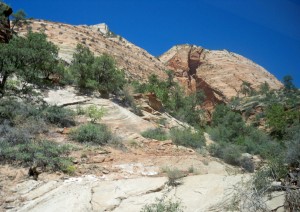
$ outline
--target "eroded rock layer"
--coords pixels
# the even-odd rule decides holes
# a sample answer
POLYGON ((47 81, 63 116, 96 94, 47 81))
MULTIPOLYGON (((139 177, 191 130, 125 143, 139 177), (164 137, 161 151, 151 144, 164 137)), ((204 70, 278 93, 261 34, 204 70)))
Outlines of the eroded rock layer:
POLYGON ((158 59, 143 49, 131 43, 122 37, 111 32, 106 24, 100 24, 91 26, 81 25, 77 26, 40 20, 30 20, 30 24, 16 30, 24 34, 28 29, 45 32, 49 40, 56 44, 60 48, 59 55, 64 61, 72 62, 72 56, 78 43, 88 46, 96 55, 107 53, 114 57, 119 67, 125 70, 127 78, 141 81, 142 82, 146 81, 149 75, 156 74, 161 80, 167 77, 164 71, 170 69, 174 71, 178 82, 186 89, 187 93, 203 90, 206 96, 205 107, 211 108, 218 103, 222 102, 226 102, 232 97, 237 95, 243 82, 249 82, 252 88, 257 89, 262 83, 267 82, 271 89, 278 89, 283 86, 274 76, 258 65, 246 58, 237 54, 226 51, 212 51, 200 47, 189 45, 179 45, 172 48, 164 54, 158 59))
POLYGON ((210 102, 213 103, 220 101, 225 101, 238 94, 241 88, 242 82, 249 82, 254 90, 258 90, 260 85, 265 82, 267 82, 271 89, 278 89, 282 87, 282 84, 271 74, 262 67, 242 56, 225 50, 219 51, 203 49, 205 48, 189 45, 179 45, 172 48, 160 57, 160 59, 169 69, 173 70, 181 83, 185 86, 188 91, 192 92, 196 90, 203 89, 210 102))

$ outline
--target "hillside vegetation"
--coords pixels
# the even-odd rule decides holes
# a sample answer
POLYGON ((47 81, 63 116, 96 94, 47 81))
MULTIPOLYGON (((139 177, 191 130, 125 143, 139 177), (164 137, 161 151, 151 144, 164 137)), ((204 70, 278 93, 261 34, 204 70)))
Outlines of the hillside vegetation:
MULTIPOLYGON (((202 107, 205 97, 204 92, 199 91, 187 96, 185 92, 175 81, 172 71, 166 71, 168 77, 165 81, 160 79, 155 75, 150 75, 146 83, 140 83, 136 81, 126 81, 123 70, 118 69, 115 61, 112 56, 105 54, 96 57, 87 46, 78 44, 71 64, 66 64, 58 58, 58 48, 52 43, 48 41, 46 35, 29 31, 25 36, 13 35, 9 42, 0 43, 0 151, 1 163, 21 165, 27 167, 38 167, 46 171, 62 171, 69 174, 74 174, 75 170, 70 153, 77 148, 73 145, 66 145, 47 139, 49 129, 57 127, 61 128, 72 127, 69 137, 77 145, 83 144, 100 146, 121 143, 120 139, 112 133, 108 127, 98 122, 104 114, 104 110, 91 107, 81 112, 90 119, 90 123, 80 124, 76 121, 76 111, 59 106, 46 104, 38 92, 49 87, 73 85, 81 95, 94 95, 103 98, 111 98, 128 106, 138 113, 142 113, 141 109, 132 96, 126 91, 127 87, 133 88, 135 93, 153 93, 162 103, 164 111, 177 119, 189 124, 189 128, 153 129, 141 134, 146 137, 158 140, 166 140, 170 138, 175 145, 188 147, 198 151, 207 149, 212 156, 220 158, 230 164, 242 167, 244 171, 253 172, 253 187, 248 187, 255 195, 250 201, 262 198, 269 192, 274 191, 272 182, 281 182, 278 189, 286 192, 286 203, 291 211, 300 210, 299 170, 300 166, 300 92, 293 84, 291 76, 285 76, 284 81, 284 88, 280 90, 270 90, 267 83, 261 85, 260 91, 251 90, 251 84, 246 82, 241 86, 240 95, 234 98, 227 104, 219 104, 213 109, 211 121, 206 119, 202 107), (265 163, 263 167, 256 167, 252 160, 245 153, 261 157, 265 163), (206 147, 203 133, 207 131, 214 143, 206 147)), ((23 15, 14 17, 18 24, 25 24, 23 15)), ((261 210, 264 206, 253 204, 253 210, 261 210)), ((150 205, 143 211, 153 211, 156 206, 150 205)), ((178 203, 174 205, 170 204, 169 208, 179 208, 178 203)))

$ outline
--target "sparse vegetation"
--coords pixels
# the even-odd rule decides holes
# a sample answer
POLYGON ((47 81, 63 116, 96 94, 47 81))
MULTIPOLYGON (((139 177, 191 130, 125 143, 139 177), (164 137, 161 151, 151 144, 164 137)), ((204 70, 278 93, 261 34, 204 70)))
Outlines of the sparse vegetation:
POLYGON ((148 77, 148 83, 141 84, 137 82, 133 82, 132 84, 135 88, 136 92, 144 93, 151 92, 155 93, 159 100, 161 100, 166 111, 179 120, 184 121, 198 128, 203 124, 202 116, 203 112, 198 106, 203 102, 204 98, 204 94, 200 91, 196 93, 189 95, 190 96, 185 95, 183 90, 177 83, 173 81, 173 71, 167 71, 169 78, 165 81, 160 80, 157 75, 152 75, 148 77))
POLYGON ((74 112, 71 110, 56 106, 47 106, 42 110, 42 114, 45 118, 45 120, 49 123, 54 124, 61 127, 68 127, 73 126, 75 125, 74 116, 74 112))
POLYGON ((173 128, 172 130, 171 128, 170 135, 171 139, 174 144, 188 147, 193 148, 200 148, 205 145, 205 141, 204 139, 203 132, 199 131, 194 131, 193 133, 192 129, 185 129, 173 128))
POLYGON ((181 184, 182 184, 182 178, 186 176, 185 175, 184 172, 180 170, 177 168, 164 167, 163 169, 162 167, 162 172, 167 174, 168 179, 168 183, 166 183, 170 186, 176 187, 177 186, 181 184))
POLYGON ((16 143, 7 140, 1 139, 0 144, 1 146, 0 155, 3 161, 19 163, 28 166, 35 164, 39 167, 41 167, 45 170, 50 170, 54 171, 61 170, 65 172, 71 172, 70 167, 72 164, 71 159, 67 156, 70 151, 70 146, 64 145, 59 145, 54 142, 44 140, 40 141, 29 140, 25 142, 20 142, 16 143))
POLYGON ((163 199, 156 199, 155 203, 145 205, 142 209, 141 212, 182 212, 184 211, 184 207, 180 204, 182 203, 178 201, 173 202, 172 200, 167 200, 167 201, 163 199))
POLYGON ((101 124, 97 124, 90 123, 79 126, 77 129, 76 129, 71 132, 70 134, 70 138, 78 142, 83 143, 88 143, 102 145, 107 144, 112 138, 112 134, 109 129, 105 125, 101 124))
POLYGON ((128 107, 130 107, 132 112, 139 116, 142 116, 143 114, 141 110, 136 104, 133 96, 132 95, 131 86, 127 85, 126 84, 123 88, 122 93, 122 98, 123 96, 122 103, 122 104, 128 107))
POLYGON ((12 162, 28 166, 35 164, 45 170, 60 170, 68 172, 71 165, 71 161, 68 155, 71 149, 70 146, 64 145, 60 145, 54 142, 39 139, 39 135, 47 131, 49 123, 59 126, 75 122, 73 120, 72 113, 65 109, 57 107, 50 107, 45 105, 41 106, 36 105, 24 101, 20 102, 13 99, 3 99, 0 103, 0 145, 1 147, 0 152, 1 162, 12 162), (62 116, 58 118, 52 114, 60 115, 62 116))
POLYGON ((98 108, 97 106, 93 105, 89 106, 85 111, 85 112, 91 120, 92 123, 96 123, 97 121, 101 120, 102 116, 103 117, 105 113, 105 111, 103 107, 98 108))
POLYGON ((160 128, 156 128, 154 129, 149 129, 141 133, 142 136, 146 138, 149 138, 159 140, 161 141, 169 139, 168 138, 168 136, 165 131, 160 128))

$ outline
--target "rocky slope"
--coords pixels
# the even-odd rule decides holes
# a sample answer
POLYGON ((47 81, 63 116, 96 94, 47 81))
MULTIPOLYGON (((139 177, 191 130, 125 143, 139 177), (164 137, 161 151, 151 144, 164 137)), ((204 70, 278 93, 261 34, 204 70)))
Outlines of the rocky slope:
POLYGON ((212 106, 219 102, 225 102, 229 99, 237 94, 243 81, 251 83, 252 88, 257 89, 261 83, 267 82, 272 89, 278 89, 283 86, 275 77, 263 68, 243 56, 229 52, 225 50, 221 51, 208 50, 200 47, 189 45, 179 45, 172 48, 164 54, 158 59, 141 48, 136 46, 125 39, 111 32, 105 24, 100 24, 91 26, 81 25, 77 26, 40 20, 31 20, 29 25, 16 30, 23 34, 29 29, 36 31, 43 31, 47 34, 48 38, 60 48, 60 57, 66 61, 70 62, 76 46, 79 43, 86 45, 97 55, 105 52, 113 56, 116 60, 119 66, 125 70, 127 77, 136 80, 145 81, 150 74, 155 74, 162 78, 166 78, 165 70, 170 69, 175 71, 177 79, 186 89, 188 93, 203 89, 207 98, 206 107, 212 106))
MULTIPOLYGON (((166 125, 161 127, 166 130, 174 126, 181 126, 180 122, 162 113, 149 114, 145 111, 143 117, 137 116, 126 109, 108 99, 103 99, 92 96, 79 95, 73 87, 65 87, 67 88, 44 91, 44 100, 50 104, 63 105, 69 104, 69 108, 77 109, 73 103, 77 103, 84 108, 92 104, 103 108, 107 111, 101 121, 108 126, 121 139, 125 149, 118 149, 107 146, 92 146, 84 145, 71 141, 67 136, 69 129, 50 129, 48 138, 58 143, 74 145, 74 150, 71 154, 76 171, 74 178, 59 172, 53 173, 42 172, 37 181, 27 178, 28 169, 0 164, 0 211, 139 211, 146 204, 154 203, 156 198, 163 198, 181 202, 186 207, 184 211, 207 211, 211 207, 227 199, 232 194, 231 187, 241 181, 243 177, 247 178, 248 174, 241 174, 240 170, 224 163, 208 155, 202 155, 191 149, 175 145, 170 140, 160 141, 145 138, 141 135, 141 131, 159 126, 154 120, 154 116, 165 119, 166 125), (167 185, 168 180, 164 175, 162 170, 167 167, 172 168, 176 167, 185 174, 182 184, 175 187, 167 185), (189 167, 193 167, 193 172, 189 171, 189 167)), ((85 123, 89 120, 84 116, 78 116, 76 120, 80 123, 85 123)))
POLYGON ((262 67, 242 56, 225 50, 220 51, 212 50, 208 50, 201 47, 190 45, 179 45, 172 48, 161 56, 160 59, 170 69, 174 71, 178 79, 185 87, 188 91, 192 92, 198 90, 203 89, 206 95, 213 104, 219 101, 225 101, 238 94, 239 91, 243 82, 249 82, 252 88, 257 90, 262 83, 267 82, 271 89, 278 89, 282 87, 282 84, 271 74, 262 67))
POLYGON ((28 29, 35 31, 43 31, 48 37, 48 39, 58 46, 60 50, 59 52, 59 56, 68 63, 72 61, 72 56, 75 51, 76 45, 80 43, 89 47, 91 51, 98 55, 104 53, 108 53, 114 57, 119 67, 125 70, 127 77, 136 80, 145 81, 150 74, 155 74, 164 79, 166 75, 164 72, 165 66, 156 58, 143 49, 131 43, 125 39, 111 32, 105 24, 101 24, 90 26, 82 25, 74 26, 66 24, 40 20, 30 20, 29 25, 25 25, 21 28, 16 28, 16 31, 22 34, 26 33, 28 29))

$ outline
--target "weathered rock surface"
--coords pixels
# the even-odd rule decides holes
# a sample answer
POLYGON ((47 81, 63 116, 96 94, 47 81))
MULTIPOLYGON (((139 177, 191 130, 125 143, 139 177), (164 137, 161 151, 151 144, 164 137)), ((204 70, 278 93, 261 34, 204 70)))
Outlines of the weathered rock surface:
POLYGON ((98 177, 88 175, 69 179, 44 182, 28 181, 16 186, 12 189, 20 194, 23 201, 16 205, 10 211, 58 211, 70 212, 83 211, 140 211, 144 205, 154 203, 156 198, 163 198, 170 199, 181 202, 187 212, 206 211, 214 205, 220 202, 232 194, 231 190, 232 186, 240 181, 243 175, 229 176, 225 175, 207 174, 203 175, 191 176, 184 178, 182 184, 176 187, 170 187, 166 185, 167 178, 163 177, 158 177, 154 178, 144 177, 132 179, 125 179, 113 181, 110 180, 106 181, 98 177))
POLYGON ((168 68, 174 71, 180 83, 190 91, 194 91, 202 89, 205 93, 208 101, 207 104, 214 104, 221 100, 222 101, 229 99, 232 97, 237 95, 243 82, 249 82, 252 88, 257 90, 262 83, 267 82, 271 89, 278 89, 282 87, 282 84, 271 74, 262 67, 242 56, 225 50, 220 51, 203 49, 205 48, 190 45, 179 45, 172 48, 160 57, 161 61, 166 64, 168 68))
POLYGON ((66 24, 40 20, 30 20, 29 25, 15 29, 23 35, 29 28, 33 31, 42 31, 47 35, 48 39, 59 47, 59 56, 64 60, 68 62, 72 62, 72 56, 75 51, 76 45, 80 43, 89 47, 91 51, 98 55, 105 53, 107 53, 115 58, 119 67, 125 70, 126 76, 129 78, 142 81, 146 81, 150 74, 155 74, 162 78, 166 78, 166 74, 164 72, 165 66, 156 58, 143 49, 138 47, 121 37, 110 32, 106 24, 101 24, 89 26, 83 25, 74 26, 66 24))
POLYGON ((158 75, 161 80, 167 77, 164 71, 170 69, 174 71, 178 82, 186 89, 187 93, 203 90, 207 98, 204 106, 209 109, 219 102, 224 102, 237 94, 244 80, 250 82, 253 89, 258 89, 260 85, 265 82, 269 84, 271 89, 278 89, 283 86, 275 77, 260 66, 240 55, 224 50, 220 51, 208 50, 201 47, 190 45, 181 45, 175 46, 161 56, 158 59, 141 48, 136 46, 120 36, 111 32, 106 24, 101 24, 89 26, 84 25, 74 26, 66 24, 40 20, 30 20, 30 25, 15 29, 23 35, 29 29, 36 31, 44 31, 50 40, 59 47, 59 56, 64 60, 68 62, 72 62, 72 56, 78 43, 88 46, 96 55, 107 53, 113 56, 116 60, 119 67, 125 70, 126 76, 131 79, 142 81, 146 81, 149 75, 154 74, 158 75))

